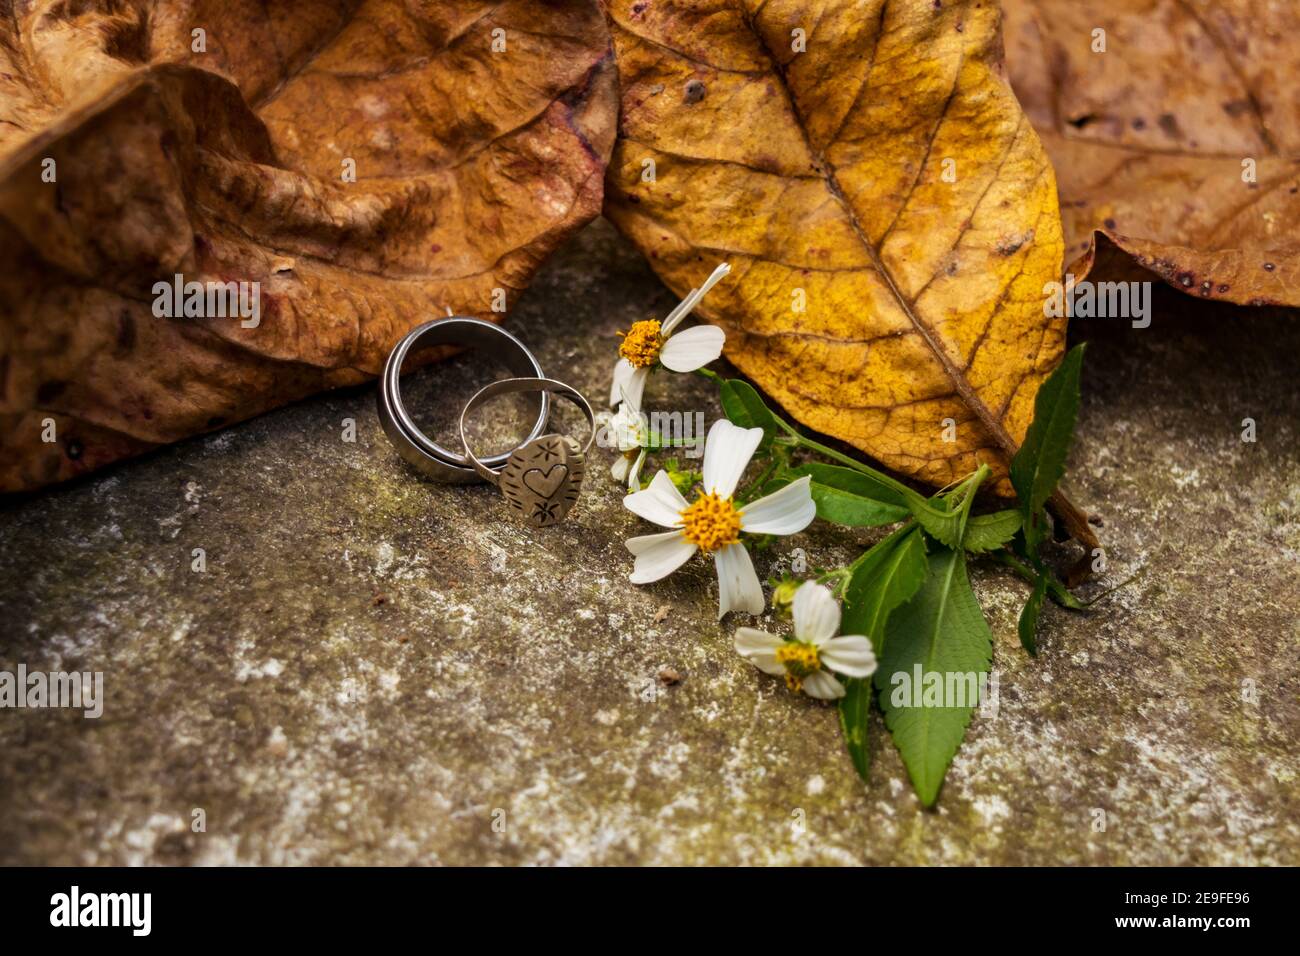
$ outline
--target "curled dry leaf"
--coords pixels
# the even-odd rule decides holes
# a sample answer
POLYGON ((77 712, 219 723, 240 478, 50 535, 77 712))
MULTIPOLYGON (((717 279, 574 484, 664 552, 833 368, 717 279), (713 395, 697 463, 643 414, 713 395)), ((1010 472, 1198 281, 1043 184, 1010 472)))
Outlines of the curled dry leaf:
MULTIPOLYGON (((1002 75, 998 4, 985 0, 871 0, 865 3, 624 0, 607 4, 622 87, 620 134, 607 178, 606 214, 645 251, 657 272, 678 293, 698 284, 722 257, 734 263, 735 277, 712 291, 700 310, 728 330, 727 356, 805 424, 846 441, 899 471, 941 487, 987 461, 1002 477, 1031 419, 1036 390, 1061 357, 1066 323, 1045 316, 1043 286, 1061 275, 1062 245, 1055 181, 1044 151, 1002 75)), ((1066 503, 1071 529, 1093 541, 1082 516, 1066 503)))
POLYGON ((1006 0, 1008 63, 1014 87, 1054 161, 1058 178, 1070 269, 1077 277, 1135 264, 1192 294, 1243 304, 1300 305, 1300 99, 1300 4, 1273 0, 1006 0))
POLYGON ((509 308, 548 252, 599 211, 618 101, 607 27, 593 0, 494 3, 301 0, 271 4, 242 1, 17 4, 0 22, 0 380, 0 490, 26 489, 63 479, 166 442, 242 419, 325 388, 358 383, 376 374, 393 343, 412 326, 447 311, 493 318, 502 291, 509 308), (260 283, 260 319, 156 317, 153 287, 179 273, 187 281, 260 283))

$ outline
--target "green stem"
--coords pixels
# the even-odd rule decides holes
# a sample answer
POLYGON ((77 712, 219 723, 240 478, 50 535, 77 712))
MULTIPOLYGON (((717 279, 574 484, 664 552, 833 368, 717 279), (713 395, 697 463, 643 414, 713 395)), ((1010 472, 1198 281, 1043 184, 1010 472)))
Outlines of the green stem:
MULTIPOLYGON (((1095 603, 1098 598, 1085 602, 1078 598, 1056 579, 1050 571, 1045 568, 1042 573, 1047 579, 1048 592, 1055 603, 1072 610, 1085 610, 1095 603)), ((1013 571, 1031 585, 1035 585, 1040 574, 1006 548, 992 553, 990 556, 1013 571)))
MULTIPOLYGON (((768 409, 768 413, 779 428, 787 434, 789 440, 783 443, 798 446, 814 452, 869 476, 890 487, 909 498, 916 496, 916 492, 900 482, 852 457, 832 449, 801 434, 789 423, 768 409)), ((700 368, 697 373, 721 385, 725 380, 718 374, 706 368, 700 368)))
POLYGON ((1008 550, 996 551, 991 555, 996 560, 1013 571, 1024 580, 1032 585, 1037 584, 1038 574, 1008 550))
POLYGON ((832 593, 837 599, 842 600, 846 589, 852 575, 851 567, 841 567, 821 573, 814 580, 820 584, 826 584, 831 581, 835 582, 831 587, 832 593))
POLYGON ((1086 602, 1081 602, 1087 607, 1091 607, 1097 604, 1115 592, 1127 586, 1141 576, 1145 571, 1147 567, 1143 566, 1130 577, 1108 589, 1094 596, 1086 602))
POLYGON ((977 490, 990 473, 990 467, 982 462, 979 467, 970 477, 967 481, 951 494, 962 493, 962 498, 959 506, 961 515, 960 524, 959 541, 964 539, 965 531, 971 509, 977 490))
POLYGON ((865 474, 890 487, 909 498, 915 495, 914 491, 891 477, 853 458, 797 433, 784 422, 774 416, 775 421, 789 433, 793 444, 831 459, 861 473, 865 474))

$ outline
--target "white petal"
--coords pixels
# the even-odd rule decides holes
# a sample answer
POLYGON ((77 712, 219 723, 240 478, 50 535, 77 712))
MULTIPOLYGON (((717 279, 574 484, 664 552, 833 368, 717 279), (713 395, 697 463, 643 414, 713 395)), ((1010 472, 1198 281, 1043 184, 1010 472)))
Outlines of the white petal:
POLYGON ((659 470, 645 490, 637 491, 624 498, 625 507, 639 516, 662 526, 671 528, 678 527, 682 524, 681 512, 689 506, 664 470, 659 470))
POLYGON ((816 506, 810 495, 810 476, 804 476, 771 494, 745 505, 742 511, 742 530, 752 533, 786 535, 794 534, 808 526, 816 515, 816 506))
POLYGON ((834 671, 849 677, 864 678, 874 673, 877 668, 877 662, 870 642, 866 637, 859 635, 848 635, 834 638, 818 647, 819 656, 825 666, 834 671))
POLYGON ((645 436, 648 429, 648 419, 629 402, 624 401, 619 404, 616 414, 610 419, 606 434, 611 434, 619 451, 626 452, 645 444, 645 436))
POLYGON ((726 546, 714 554, 719 583, 719 619, 730 611, 734 610, 756 615, 762 613, 765 604, 762 589, 747 549, 742 544, 737 543, 726 546))
POLYGON ((647 453, 645 448, 641 448, 627 475, 628 485, 628 489, 631 493, 640 489, 640 475, 645 462, 647 453))
POLYGON ((725 341, 725 333, 721 328, 711 325, 697 325, 674 335, 661 347, 660 360, 665 367, 676 372, 690 372, 701 368, 720 357, 725 341))
POLYGON ((650 372, 649 368, 635 368, 623 392, 624 400, 629 402, 633 406, 640 409, 642 405, 643 395, 650 372))
POLYGON ((728 263, 721 263, 698 289, 692 289, 679 305, 670 312, 661 325, 661 335, 665 337, 671 335, 676 326, 692 311, 707 292, 719 281, 731 271, 728 263))
POLYGON ((798 639, 821 646, 835 636, 840 625, 841 611, 829 588, 811 581, 806 581, 796 591, 792 604, 792 612, 795 634, 798 639))
POLYGON ((629 403, 634 409, 640 409, 649 369, 633 367, 626 359, 620 358, 614 368, 609 403, 612 408, 621 401, 629 403))
POLYGON ((624 393, 635 369, 626 359, 620 358, 616 363, 613 370, 609 400, 610 407, 616 406, 619 402, 624 400, 624 393))
POLYGON ((845 689, 832 675, 823 670, 814 672, 804 679, 802 687, 804 693, 813 698, 825 700, 837 699, 845 696, 845 689))
POLYGON ((660 332, 661 337, 669 336, 675 328, 689 313, 699 299, 699 289, 693 287, 670 312, 661 323, 660 332))
POLYGON ((732 496, 749 462, 763 437, 763 430, 759 428, 744 429, 725 419, 720 419, 712 426, 706 439, 703 469, 703 483, 706 491, 724 498, 732 496))
POLYGON ((615 460, 610 469, 611 476, 617 481, 622 483, 628 480, 629 471, 631 466, 631 461, 623 455, 619 455, 615 460))
POLYGON ((625 545, 636 557, 634 570, 629 579, 632 583, 641 584, 657 581, 670 574, 687 561, 697 550, 696 546, 688 541, 677 531, 637 537, 628 540, 625 545))
POLYGON ((638 427, 645 427, 646 423, 645 417, 641 411, 637 402, 633 402, 626 394, 626 386, 630 376, 623 382, 623 388, 619 398, 617 414, 626 416, 630 422, 635 422, 638 427))
POLYGON ((741 627, 736 630, 734 641, 737 652, 765 673, 776 676, 782 676, 785 672, 784 666, 776 661, 775 652, 784 642, 781 638, 753 628, 741 627))

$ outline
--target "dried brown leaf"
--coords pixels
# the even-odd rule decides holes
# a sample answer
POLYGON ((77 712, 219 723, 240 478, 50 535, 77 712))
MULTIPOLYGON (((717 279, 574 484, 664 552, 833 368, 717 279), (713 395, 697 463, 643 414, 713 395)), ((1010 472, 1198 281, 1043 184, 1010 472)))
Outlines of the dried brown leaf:
POLYGON ((415 324, 448 311, 493 318, 493 289, 504 289, 509 308, 547 254, 599 211, 617 104, 607 28, 592 0, 486 3, 318 2, 100 2, 17 6, 0 24, 0 332, 0 490, 34 489, 176 439, 237 421, 322 389, 361 382, 376 374, 393 343, 415 324), (180 272, 186 280, 260 282, 261 323, 244 329, 236 318, 155 318, 152 286, 180 272), (56 162, 57 183, 41 180, 46 158, 56 162), (344 160, 355 161, 356 182, 343 182, 344 160), (57 442, 42 442, 45 420, 53 420, 57 442), (206 51, 195 52, 194 29, 203 29, 206 51))
POLYGON ((1056 165, 1070 271, 1080 278, 1104 261, 1106 273, 1132 262, 1191 294, 1243 304, 1300 305, 1300 103, 1295 94, 1300 75, 1300 4, 1270 0, 1006 0, 1008 63, 1014 87, 1056 165), (1244 175, 1253 166, 1254 182, 1244 175))

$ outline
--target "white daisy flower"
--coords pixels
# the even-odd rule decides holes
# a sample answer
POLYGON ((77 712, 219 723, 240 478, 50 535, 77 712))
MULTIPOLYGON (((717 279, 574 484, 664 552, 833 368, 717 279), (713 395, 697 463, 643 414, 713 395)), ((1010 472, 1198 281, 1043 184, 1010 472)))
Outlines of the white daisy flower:
POLYGON ((763 591, 748 552, 740 540, 740 533, 790 535, 803 530, 813 519, 817 510, 810 494, 810 478, 805 476, 758 500, 739 506, 733 500, 734 492, 764 433, 761 428, 743 429, 722 418, 713 425, 706 439, 703 469, 703 493, 689 505, 664 471, 660 470, 646 489, 629 495, 624 500, 625 506, 639 516, 675 531, 632 538, 625 543, 637 559, 630 580, 638 585, 662 579, 682 565, 698 550, 714 556, 720 591, 719 619, 732 609, 758 615, 764 608, 763 591))
POLYGON ((650 442, 649 423, 647 417, 629 399, 621 402, 608 427, 620 454, 611 467, 611 474, 616 481, 627 484, 629 492, 640 490, 640 474, 650 442))
POLYGON ((827 700, 843 697, 846 690, 831 672, 854 678, 867 678, 876 671, 877 663, 870 641, 864 635, 835 636, 840 626, 841 611, 829 588, 808 580, 796 591, 792 606, 794 638, 789 640, 749 627, 737 628, 734 644, 738 653, 765 673, 783 677, 791 690, 802 691, 812 697, 827 700))
POLYGON ((651 369, 658 363, 675 372, 692 372, 719 358, 725 341, 725 334, 721 328, 711 325, 698 325, 674 335, 676 328, 691 312, 707 292, 731 270, 729 264, 723 263, 716 268, 699 289, 692 290, 662 322, 652 319, 636 322, 625 335, 619 349, 620 357, 614 369, 609 401, 611 406, 622 400, 630 400, 637 408, 641 407, 644 389, 651 369))

